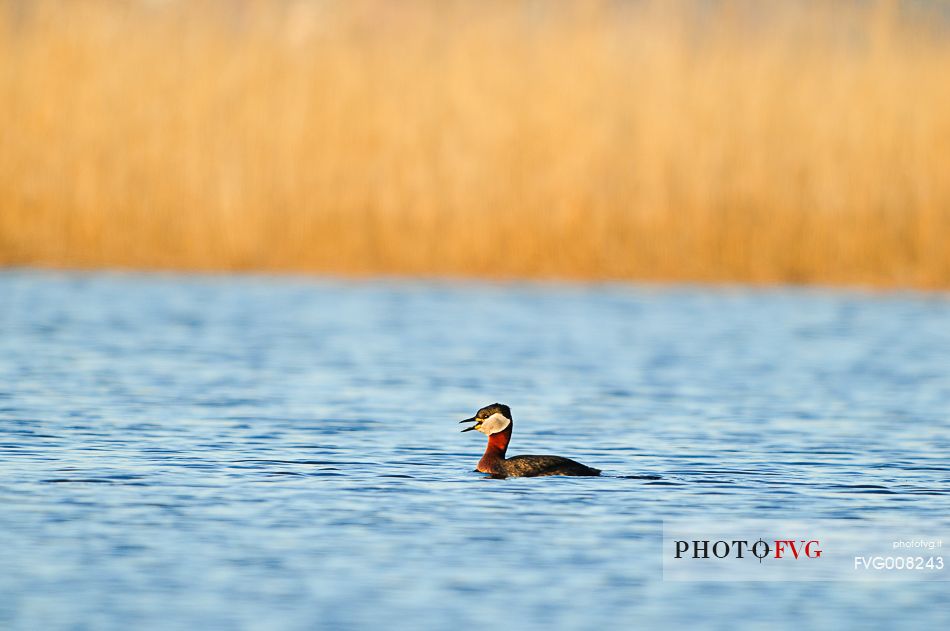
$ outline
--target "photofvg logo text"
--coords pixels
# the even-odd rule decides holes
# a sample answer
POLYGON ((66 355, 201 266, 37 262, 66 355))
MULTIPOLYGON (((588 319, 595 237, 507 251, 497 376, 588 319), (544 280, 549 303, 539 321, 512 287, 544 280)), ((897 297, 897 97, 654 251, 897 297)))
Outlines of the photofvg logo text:
POLYGON ((820 541, 816 539, 777 539, 770 542, 760 538, 753 542, 743 539, 721 540, 675 540, 675 559, 683 558, 683 555, 691 555, 693 559, 726 558, 733 555, 736 559, 753 558, 761 562, 765 559, 798 559, 803 558, 812 559, 821 557, 820 541))
MULTIPOLYGON (((663 544, 663 578, 672 581, 803 581, 854 580, 863 581, 950 580, 950 572, 946 571, 942 545, 945 537, 930 524, 920 524, 843 520, 819 520, 808 522, 749 520, 701 522, 691 521, 664 521, 663 544)), ((944 524, 943 532, 950 531, 950 524, 944 524)))

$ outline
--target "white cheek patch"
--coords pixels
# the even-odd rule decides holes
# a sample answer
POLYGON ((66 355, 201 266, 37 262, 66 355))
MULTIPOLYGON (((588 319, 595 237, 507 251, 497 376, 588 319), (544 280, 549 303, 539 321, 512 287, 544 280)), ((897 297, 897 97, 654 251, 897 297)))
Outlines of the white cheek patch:
POLYGON ((486 435, 490 435, 504 431, 509 426, 511 421, 503 415, 499 413, 495 413, 483 421, 478 430, 486 435))

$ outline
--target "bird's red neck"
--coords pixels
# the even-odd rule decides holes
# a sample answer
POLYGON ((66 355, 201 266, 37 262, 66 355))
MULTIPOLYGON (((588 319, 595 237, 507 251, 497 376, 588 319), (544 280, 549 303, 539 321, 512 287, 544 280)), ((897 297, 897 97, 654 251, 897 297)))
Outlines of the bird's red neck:
POLYGON ((478 464, 477 471, 485 473, 498 473, 496 465, 505 460, 505 454, 511 438, 513 427, 513 420, 503 431, 493 434, 488 437, 488 441, 485 452, 478 464))

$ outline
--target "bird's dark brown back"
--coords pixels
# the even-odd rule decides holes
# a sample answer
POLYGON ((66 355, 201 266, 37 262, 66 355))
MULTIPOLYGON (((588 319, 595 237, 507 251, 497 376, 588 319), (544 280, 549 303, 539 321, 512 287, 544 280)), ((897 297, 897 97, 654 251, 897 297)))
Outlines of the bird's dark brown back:
POLYGON ((504 460, 503 467, 507 477, 527 477, 553 475, 578 476, 596 476, 600 474, 600 470, 585 465, 565 457, 546 455, 521 455, 504 460))

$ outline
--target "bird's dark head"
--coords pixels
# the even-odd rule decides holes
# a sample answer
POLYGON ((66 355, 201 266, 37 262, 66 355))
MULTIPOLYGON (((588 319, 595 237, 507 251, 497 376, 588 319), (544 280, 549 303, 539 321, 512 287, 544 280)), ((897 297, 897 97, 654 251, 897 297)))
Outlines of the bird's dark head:
POLYGON ((490 436, 491 435, 503 431, 510 426, 512 420, 510 408, 506 404, 494 403, 480 408, 474 417, 459 422, 462 423, 475 423, 472 426, 462 430, 462 432, 476 430, 490 436))

